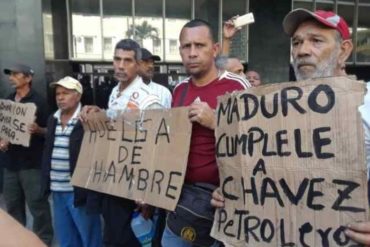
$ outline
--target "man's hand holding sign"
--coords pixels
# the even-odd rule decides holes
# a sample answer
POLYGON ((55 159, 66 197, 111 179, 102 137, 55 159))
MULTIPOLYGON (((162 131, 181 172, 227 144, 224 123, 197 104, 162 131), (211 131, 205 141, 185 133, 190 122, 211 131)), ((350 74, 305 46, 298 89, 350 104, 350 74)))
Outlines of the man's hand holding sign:
POLYGON ((85 133, 77 166, 72 179, 73 184, 79 186, 102 192, 119 196, 134 200, 139 198, 146 203, 166 209, 173 210, 178 200, 185 173, 191 130, 191 122, 182 120, 187 118, 188 108, 178 108, 171 110, 160 110, 128 111, 115 120, 108 119, 103 112, 91 112, 85 116, 87 121, 84 122, 85 133))

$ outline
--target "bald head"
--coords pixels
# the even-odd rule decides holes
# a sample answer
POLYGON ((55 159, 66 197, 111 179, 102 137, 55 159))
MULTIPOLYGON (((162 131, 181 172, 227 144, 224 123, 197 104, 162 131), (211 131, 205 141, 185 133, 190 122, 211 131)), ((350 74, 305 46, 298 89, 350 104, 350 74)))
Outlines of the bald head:
POLYGON ((228 58, 226 63, 225 68, 226 70, 235 74, 237 74, 245 78, 244 69, 244 67, 238 58, 228 58))

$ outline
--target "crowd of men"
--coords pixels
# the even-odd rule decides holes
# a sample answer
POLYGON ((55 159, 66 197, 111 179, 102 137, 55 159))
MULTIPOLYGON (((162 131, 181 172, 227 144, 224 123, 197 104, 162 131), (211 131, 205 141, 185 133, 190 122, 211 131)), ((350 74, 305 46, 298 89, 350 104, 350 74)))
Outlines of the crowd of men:
MULTIPOLYGON (((151 217, 153 209, 145 204, 107 194, 99 193, 72 186, 70 182, 75 168, 81 144, 83 133, 81 122, 86 120, 90 113, 101 111, 99 107, 91 105, 81 106, 80 101, 83 90, 80 82, 68 76, 50 84, 54 91, 58 110, 48 117, 47 103, 32 88, 33 69, 24 65, 16 65, 5 70, 15 91, 7 98, 15 102, 25 103, 32 102, 37 106, 35 123, 27 127, 32 136, 30 146, 25 147, 0 140, 0 150, 6 153, 10 159, 4 173, 4 196, 7 212, 21 224, 26 225, 25 205, 27 205, 33 217, 33 231, 48 246, 52 244, 54 230, 60 246, 142 246, 130 227, 134 210, 139 210, 146 219, 151 217), (51 213, 48 197, 51 192, 53 203, 54 227, 52 227, 51 213), (101 224, 101 215, 105 224, 101 224)), ((188 120, 192 122, 192 133, 185 179, 185 184, 209 184, 215 187, 219 186, 219 178, 215 150, 215 130, 216 122, 214 111, 217 104, 217 97, 226 93, 244 89, 262 84, 260 76, 256 71, 246 71, 238 58, 226 57, 226 61, 219 62, 220 48, 208 23, 204 20, 194 19, 183 26, 179 37, 181 58, 189 78, 178 84, 172 94, 167 89, 152 81, 154 70, 154 62, 160 59, 131 39, 123 39, 116 44, 113 57, 114 77, 120 83, 111 91, 106 112, 109 117, 114 118, 124 111, 130 109, 153 109, 188 106, 188 120)), ((298 80, 322 77, 345 75, 345 62, 352 50, 352 43, 348 26, 344 19, 332 12, 322 11, 311 12, 307 10, 300 9, 289 12, 283 22, 284 31, 292 38, 292 52, 294 72, 298 80)), ((350 238, 359 243, 370 245, 370 222, 352 222, 345 232, 350 238)), ((195 246, 188 240, 165 224, 162 233, 158 235, 162 246, 195 246)), ((222 54, 227 56, 231 39, 237 31, 231 21, 225 22, 222 54)), ((215 207, 223 207, 223 197, 216 189, 210 202, 215 207)), ((211 246, 222 246, 221 242, 214 241, 211 246)))

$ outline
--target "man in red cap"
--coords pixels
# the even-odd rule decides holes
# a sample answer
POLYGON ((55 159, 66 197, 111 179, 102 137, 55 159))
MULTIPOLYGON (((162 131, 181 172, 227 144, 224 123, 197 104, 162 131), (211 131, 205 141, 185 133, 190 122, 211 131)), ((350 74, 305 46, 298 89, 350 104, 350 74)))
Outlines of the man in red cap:
MULTIPOLYGON (((318 10, 313 12, 303 9, 297 9, 292 11, 284 18, 283 25, 284 30, 292 39, 292 48, 293 66, 297 79, 300 80, 322 77, 337 76, 346 75, 345 68, 345 62, 350 55, 353 47, 349 29, 345 20, 340 16, 330 11, 326 11, 318 10)), ((366 245, 370 245, 370 222, 354 223, 349 225, 346 234, 355 241, 366 245)))
POLYGON ((301 80, 320 77, 337 76, 345 75, 345 62, 350 55, 353 47, 348 26, 344 19, 333 12, 320 10, 313 12, 303 9, 297 9, 292 11, 284 18, 283 25, 284 30, 292 39, 292 48, 293 66, 297 80, 301 80))
MULTIPOLYGON (((319 10, 312 12, 305 9, 295 9, 286 15, 283 22, 284 31, 292 38, 292 49, 293 67, 297 80, 302 80, 322 77, 339 76, 346 75, 345 68, 345 62, 351 54, 353 47, 348 26, 345 20, 338 15, 330 11, 325 11, 319 10)), ((360 244, 370 245, 370 222, 353 223, 349 225, 345 233, 352 239, 360 244)), ((223 207, 223 198, 216 190, 213 194, 212 204, 217 207, 223 207)))

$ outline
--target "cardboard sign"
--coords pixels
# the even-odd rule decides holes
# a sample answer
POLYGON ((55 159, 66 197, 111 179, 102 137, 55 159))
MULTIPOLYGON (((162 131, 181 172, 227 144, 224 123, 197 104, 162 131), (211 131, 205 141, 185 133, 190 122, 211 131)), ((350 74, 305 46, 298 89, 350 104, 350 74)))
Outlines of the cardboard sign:
POLYGON ((104 112, 93 114, 84 126, 85 133, 77 165, 72 180, 74 185, 130 199, 142 199, 148 204, 170 210, 174 210, 180 194, 185 175, 191 136, 191 124, 188 118, 188 108, 176 108, 169 110, 161 110, 133 111, 124 113, 121 117, 114 121, 107 119, 104 112))
POLYGON ((216 150, 221 180, 220 189, 225 199, 226 208, 217 210, 211 236, 234 246, 309 246, 313 247, 324 246, 350 246, 354 243, 344 235, 345 226, 349 223, 360 220, 366 220, 368 216, 367 181, 364 151, 364 137, 361 119, 357 109, 363 100, 365 84, 342 77, 290 83, 281 83, 248 90, 225 96, 220 100, 217 113, 216 150))
POLYGON ((0 138, 8 141, 13 144, 24 145, 22 146, 29 147, 31 135, 27 130, 27 126, 33 123, 34 121, 36 111, 36 107, 34 103, 17 103, 10 100, 0 100, 0 138))

